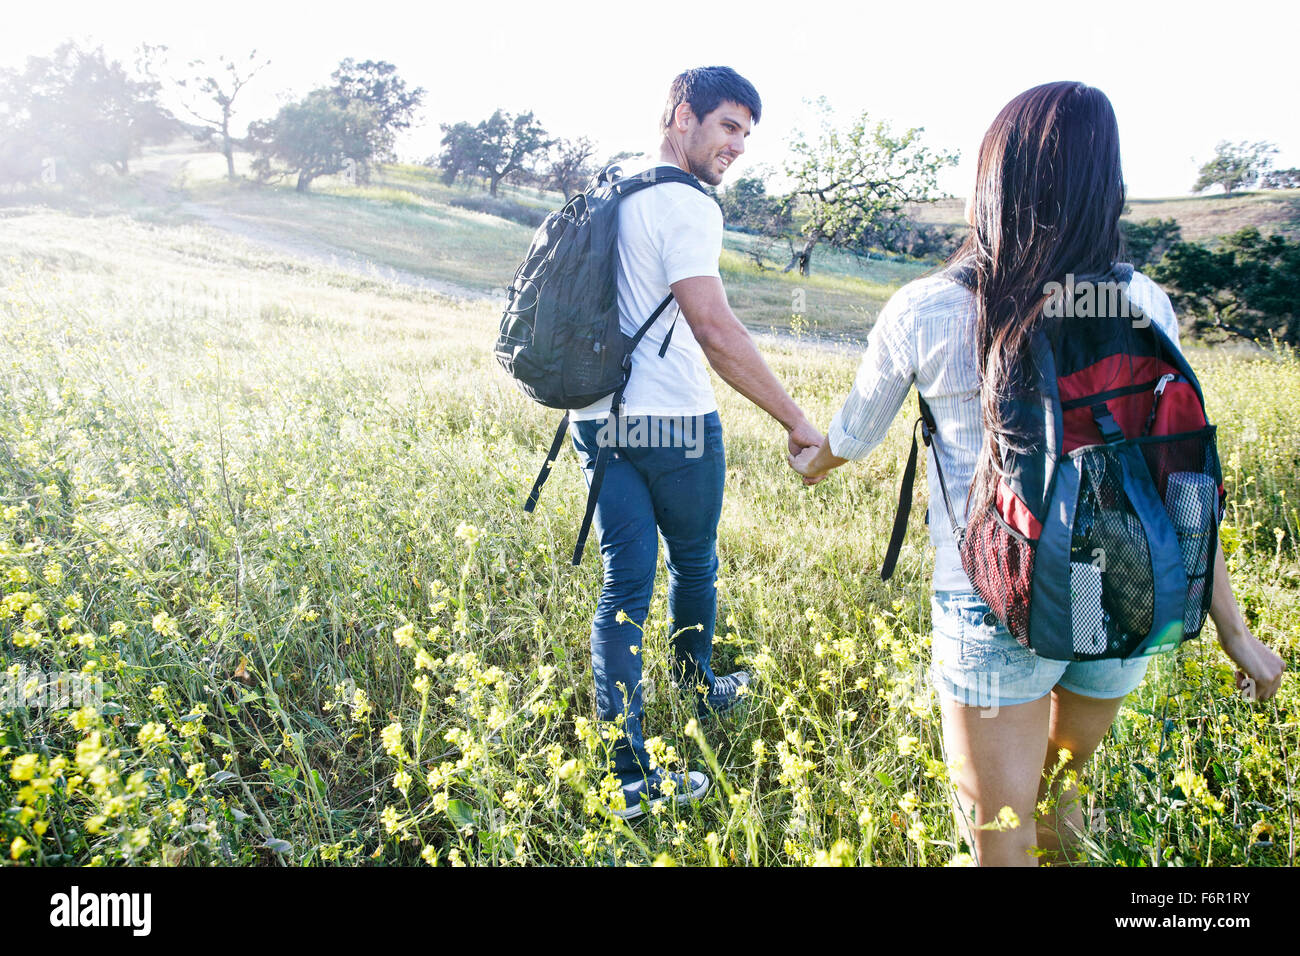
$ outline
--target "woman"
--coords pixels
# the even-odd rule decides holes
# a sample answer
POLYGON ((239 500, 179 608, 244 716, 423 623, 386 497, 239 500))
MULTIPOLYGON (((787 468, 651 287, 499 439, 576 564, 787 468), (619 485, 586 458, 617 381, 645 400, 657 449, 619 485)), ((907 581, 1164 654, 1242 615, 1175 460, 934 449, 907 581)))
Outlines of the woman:
MULTIPOLYGON (((1061 82, 1035 87, 1016 97, 1001 112, 981 142, 976 188, 967 213, 972 232, 953 260, 973 268, 974 292, 942 273, 914 281, 892 296, 872 330, 855 386, 829 427, 826 443, 789 460, 810 485, 847 460, 863 458, 880 442, 914 382, 937 419, 936 453, 957 516, 964 514, 969 487, 972 513, 992 499, 998 478, 984 435, 998 431, 998 398, 1015 379, 1026 337, 1043 318, 1044 288, 1068 275, 1104 275, 1120 254, 1119 221, 1125 199, 1115 116, 1106 95, 1081 83, 1061 82)), ((936 555, 933 589, 932 677, 941 694, 944 746, 954 771, 957 825, 981 865, 1036 865, 1035 845, 1053 859, 1072 847, 1084 828, 1076 792, 1061 793, 1054 813, 1030 826, 1045 785, 1044 770, 1055 769, 1061 750, 1070 752, 1064 770, 1081 770, 1108 729, 1126 695, 1142 681, 1149 658, 1068 662, 1043 659, 1018 644, 971 588, 947 520, 930 521, 936 555), (1023 826, 979 828, 996 821, 1002 807, 1011 807, 1023 826)), ((1233 596, 1221 550, 1217 553, 1211 609, 1220 644, 1238 668, 1238 687, 1252 683, 1258 699, 1271 697, 1280 685, 1283 662, 1249 632, 1233 596)), ((1134 272, 1128 298, 1177 344, 1178 325, 1167 296, 1149 279, 1134 272)), ((928 469, 932 502, 942 502, 934 461, 928 469)))

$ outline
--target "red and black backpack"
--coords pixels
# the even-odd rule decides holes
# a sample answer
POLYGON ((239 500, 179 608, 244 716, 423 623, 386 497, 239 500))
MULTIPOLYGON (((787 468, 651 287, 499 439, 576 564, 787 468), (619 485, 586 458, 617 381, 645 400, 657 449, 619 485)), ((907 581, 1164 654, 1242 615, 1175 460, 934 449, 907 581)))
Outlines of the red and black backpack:
MULTIPOLYGON (((1139 656, 1172 648, 1200 633, 1210 605, 1218 526, 1223 514, 1224 491, 1213 426, 1208 423, 1200 384, 1177 348, 1126 296, 1132 266, 1117 264, 1107 276, 1063 285, 1064 316, 1058 323, 1043 323, 1031 337, 1020 385, 1000 407, 1013 438, 983 452, 1000 456, 1001 472, 994 503, 959 526, 940 470, 939 483, 966 575, 997 618, 1021 644, 1052 660, 1088 660, 1139 656)), ((915 433, 883 577, 891 575, 906 525, 916 458, 915 433)), ((933 416, 922 397, 920 427, 925 445, 937 439, 933 416)), ((972 274, 958 268, 949 275, 973 291, 972 274)))

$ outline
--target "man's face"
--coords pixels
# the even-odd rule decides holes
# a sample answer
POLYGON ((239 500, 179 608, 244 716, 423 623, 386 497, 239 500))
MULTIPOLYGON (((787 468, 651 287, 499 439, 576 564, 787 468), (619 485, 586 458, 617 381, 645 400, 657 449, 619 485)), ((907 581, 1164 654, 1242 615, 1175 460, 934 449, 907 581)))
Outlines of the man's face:
POLYGON ((690 114, 689 125, 682 137, 690 172, 701 181, 714 186, 719 185, 725 173, 745 149, 745 139, 752 129, 751 114, 747 108, 733 102, 725 101, 701 120, 690 114))

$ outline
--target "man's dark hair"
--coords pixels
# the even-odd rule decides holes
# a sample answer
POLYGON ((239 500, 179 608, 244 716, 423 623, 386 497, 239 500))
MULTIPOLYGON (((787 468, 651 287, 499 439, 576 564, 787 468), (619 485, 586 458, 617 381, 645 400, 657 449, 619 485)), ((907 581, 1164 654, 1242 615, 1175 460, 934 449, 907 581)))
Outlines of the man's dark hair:
POLYGON ((749 109, 753 123, 759 123, 761 111, 761 101, 754 86, 730 67, 713 66, 687 70, 676 77, 672 83, 661 127, 665 132, 670 128, 676 108, 683 102, 688 103, 695 116, 701 120, 716 109, 721 102, 734 102, 749 109))

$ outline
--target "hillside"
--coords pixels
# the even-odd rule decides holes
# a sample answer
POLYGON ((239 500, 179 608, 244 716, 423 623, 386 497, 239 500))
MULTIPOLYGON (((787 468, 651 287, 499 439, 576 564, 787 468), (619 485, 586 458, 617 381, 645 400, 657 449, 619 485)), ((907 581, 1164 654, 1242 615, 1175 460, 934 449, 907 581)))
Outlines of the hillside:
MULTIPOLYGON (((557 206, 559 195, 503 185, 499 204, 493 204, 477 186, 443 185, 436 169, 395 163, 376 170, 369 185, 351 185, 338 176, 319 178, 307 194, 294 191, 292 180, 274 185, 225 181, 223 157, 180 140, 166 146, 147 149, 125 181, 110 180, 100 196, 90 197, 43 193, 39 203, 93 216, 125 212, 134 218, 162 225, 207 224, 287 255, 330 264, 346 264, 381 278, 388 277, 460 297, 500 300, 532 238, 533 226, 480 210, 493 208, 536 215, 557 206)), ((749 254, 754 238, 735 232, 726 233, 720 268, 733 308, 751 330, 764 333, 807 333, 829 340, 861 341, 888 297, 900 285, 934 267, 929 263, 862 260, 824 247, 815 253, 813 274, 805 277, 758 265, 749 254)), ((249 156, 236 153, 236 170, 247 177, 249 156)))
MULTIPOLYGON (((1173 218, 1180 224, 1184 240, 1204 241, 1234 232, 1246 226, 1254 225, 1266 234, 1278 232, 1293 238, 1300 237, 1300 189, 1243 193, 1225 197, 1219 195, 1142 199, 1129 199, 1123 218, 1132 222, 1156 218, 1173 218)), ((953 226, 964 229, 964 199, 946 199, 933 204, 913 207, 912 213, 919 221, 953 226)))
MULTIPOLYGON (((77 196, 47 188, 29 197, 9 197, 3 215, 22 213, 24 201, 86 215, 129 214, 132 218, 161 225, 206 224, 283 254, 383 280, 393 280, 464 299, 487 299, 499 303, 540 217, 559 203, 558 194, 505 185, 495 201, 476 185, 445 186, 435 169, 398 163, 377 169, 370 184, 355 185, 338 176, 317 179, 309 193, 296 193, 291 180, 273 184, 225 180, 223 157, 184 140, 146 150, 125 179, 108 178, 94 196, 77 196)), ((810 335, 823 341, 860 345, 888 297, 901 285, 937 267, 933 261, 862 259, 822 245, 815 250, 811 276, 779 271, 787 259, 786 245, 728 230, 719 267, 735 312, 754 333, 810 335)), ((1133 200, 1127 218, 1175 217, 1188 238, 1201 239, 1230 232, 1248 223, 1293 231, 1300 218, 1300 191, 1221 197, 1133 200)), ((964 204, 954 198, 915 210, 922 221, 957 224, 964 204)), ((248 176, 249 155, 236 153, 236 169, 248 176)))

